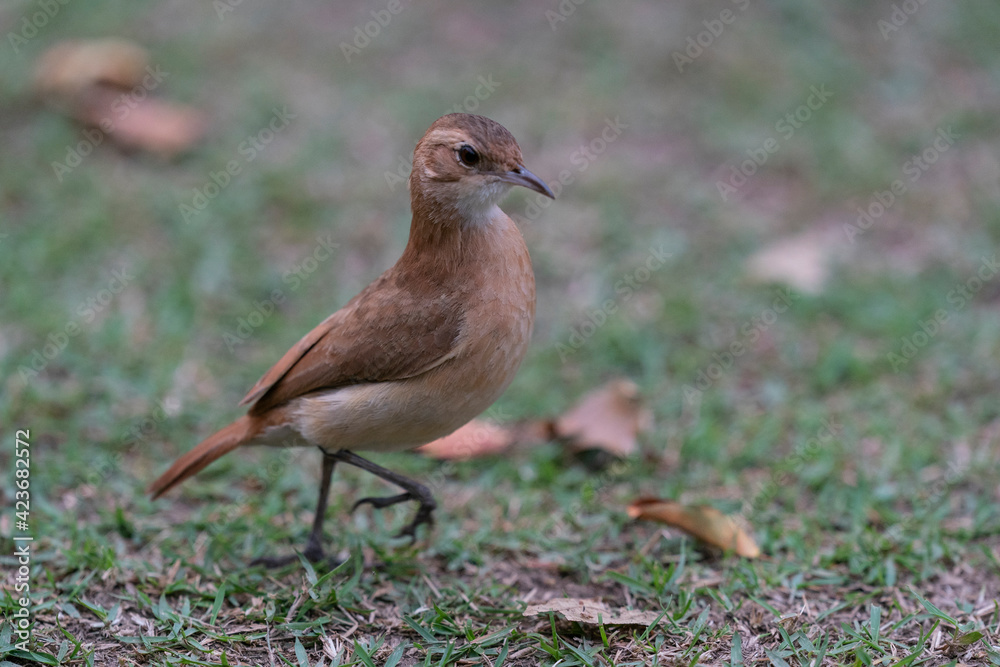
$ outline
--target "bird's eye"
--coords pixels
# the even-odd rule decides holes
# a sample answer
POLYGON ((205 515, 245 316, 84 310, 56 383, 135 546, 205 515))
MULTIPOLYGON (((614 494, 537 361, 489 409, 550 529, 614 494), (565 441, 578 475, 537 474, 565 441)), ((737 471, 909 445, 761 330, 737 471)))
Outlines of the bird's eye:
POLYGON ((480 160, 480 155, 472 146, 465 144, 460 147, 457 152, 459 161, 466 166, 474 166, 478 164, 480 160))

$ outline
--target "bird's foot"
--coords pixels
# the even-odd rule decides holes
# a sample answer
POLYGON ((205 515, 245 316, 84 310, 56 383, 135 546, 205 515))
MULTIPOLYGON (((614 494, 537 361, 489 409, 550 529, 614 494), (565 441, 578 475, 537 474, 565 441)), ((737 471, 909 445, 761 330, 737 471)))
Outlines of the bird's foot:
MULTIPOLYGON (((317 542, 311 540, 301 554, 306 560, 313 564, 324 563, 331 568, 339 566, 343 561, 334 557, 327 557, 321 545, 317 542)), ((269 569, 273 569, 282 567, 299 562, 299 554, 291 554, 291 555, 271 557, 259 557, 250 562, 250 566, 263 566, 269 569)))
POLYGON ((433 525, 434 521, 432 513, 437 504, 431 499, 430 503, 421 502, 413 520, 402 529, 396 536, 397 538, 406 537, 410 538, 412 545, 416 540, 416 528, 422 524, 433 525))
POLYGON ((413 499, 415 498, 411 493, 407 492, 395 496, 379 497, 365 497, 355 502, 351 509, 352 514, 361 504, 369 504, 376 509, 380 509, 413 499))
POLYGON ((341 450, 330 456, 344 462, 368 471, 383 479, 405 490, 405 492, 395 496, 363 498, 355 503, 352 511, 362 504, 370 504, 374 507, 379 509, 409 500, 415 500, 420 504, 413 520, 403 528, 397 537, 411 537, 411 543, 415 541, 416 528, 425 523, 432 524, 432 512, 436 507, 436 503, 430 491, 427 487, 401 475, 393 472, 375 464, 347 450, 341 450))
POLYGON ((433 511, 436 507, 436 503, 429 492, 423 494, 419 496, 412 492, 406 492, 395 496, 379 497, 367 497, 359 500, 351 507, 351 513, 363 504, 369 504, 377 510, 410 500, 417 500, 419 504, 418 510, 412 521, 405 526, 395 537, 409 537, 412 543, 416 541, 416 529, 422 524, 433 525, 433 511))

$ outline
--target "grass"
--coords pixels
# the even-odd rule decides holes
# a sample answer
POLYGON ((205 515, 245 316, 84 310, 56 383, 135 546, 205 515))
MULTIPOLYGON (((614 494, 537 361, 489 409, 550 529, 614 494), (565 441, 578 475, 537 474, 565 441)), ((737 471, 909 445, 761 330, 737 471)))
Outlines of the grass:
MULTIPOLYGON (((349 63, 340 47, 383 6, 237 4, 220 19, 211 5, 179 12, 165 3, 68 3, 15 52, 9 37, 0 49, 0 135, 0 370, 3 572, 0 663, 67 665, 889 665, 1000 664, 1000 458, 1000 281, 990 266, 1000 239, 996 36, 1000 15, 995 7, 923 4, 894 32, 879 32, 893 6, 774 3, 640 3, 623 10, 585 2, 560 21, 558 4, 474 8, 406 4, 349 63), (635 457, 602 468, 553 442, 521 442, 508 456, 443 464, 403 452, 376 460, 431 485, 441 506, 436 527, 412 547, 391 538, 410 508, 347 514, 353 500, 387 488, 363 473, 337 470, 327 524, 328 546, 345 561, 334 569, 300 563, 275 572, 245 566, 254 557, 302 548, 313 512, 318 453, 247 450, 224 458, 163 500, 152 503, 142 490, 174 458, 238 413, 237 400, 281 352, 393 262, 404 245, 409 219, 406 192, 392 177, 430 121, 457 104, 500 120, 518 137, 529 167, 551 183, 570 173, 558 200, 540 211, 523 191, 510 195, 504 208, 521 220, 539 279, 539 315, 532 349, 514 385, 488 414, 499 421, 553 417, 609 377, 634 379, 656 420, 635 457), (196 105, 212 118, 208 138, 176 162, 99 146, 59 181, 51 165, 82 139, 82 129, 31 100, 30 71, 36 57, 60 39, 124 35, 145 45, 168 74, 156 95, 196 105), (668 529, 627 519, 626 505, 643 494, 711 504, 747 520, 766 557, 750 562, 713 552, 668 529), (823 290, 793 290, 787 310, 771 311, 784 286, 751 281, 746 263, 759 249, 806 232, 817 233, 832 268, 823 290), (14 461, 17 429, 30 429, 31 655, 17 649, 14 461), (565 595, 662 615, 649 627, 590 625, 522 614, 527 604, 565 595), (271 119, 276 106, 296 115, 190 223, 178 208, 271 119), (724 201, 717 184, 771 138, 778 148, 724 201), (735 18, 682 71, 674 58, 728 8, 735 18), (907 189, 859 236, 845 230, 898 179, 907 189), (790 136, 778 126, 821 85, 833 92, 790 136), (926 169, 906 171, 947 127, 958 136, 926 169), (625 127, 590 157, 582 152, 615 119, 625 127), (25 370, 49 342, 61 348, 36 372, 25 370), (670 255, 655 271, 639 271, 659 248, 670 255)), ((18 1, 0 13, 14 33, 38 4, 18 1)))

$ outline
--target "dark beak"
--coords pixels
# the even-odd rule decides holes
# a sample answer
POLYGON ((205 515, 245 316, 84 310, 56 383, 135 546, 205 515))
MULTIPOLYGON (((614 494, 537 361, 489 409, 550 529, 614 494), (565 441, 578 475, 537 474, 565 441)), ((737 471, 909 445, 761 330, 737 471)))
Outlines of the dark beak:
POLYGON ((520 166, 510 171, 499 174, 502 181, 515 185, 523 186, 555 200, 555 195, 543 180, 522 166, 520 166))

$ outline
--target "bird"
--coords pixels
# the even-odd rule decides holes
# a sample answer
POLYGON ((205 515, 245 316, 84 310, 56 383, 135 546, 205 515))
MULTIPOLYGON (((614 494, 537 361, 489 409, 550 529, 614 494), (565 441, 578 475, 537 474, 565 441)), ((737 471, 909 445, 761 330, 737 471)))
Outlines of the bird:
MULTIPOLYGON (((246 414, 213 434, 182 456, 148 487, 153 500, 231 451, 246 445, 315 446, 322 452, 322 469, 315 517, 302 556, 314 563, 324 560, 323 527, 334 464, 342 463, 361 468, 401 488, 401 494, 361 498, 350 511, 366 503, 377 509, 415 500, 416 513, 397 535, 415 540, 418 526, 432 523, 436 503, 428 487, 365 459, 356 452, 384 452, 411 449, 454 432, 490 406, 509 386, 526 354, 533 329, 536 301, 534 274, 527 246, 515 222, 498 207, 502 198, 516 185, 556 199, 548 184, 525 167, 520 147, 510 131, 494 120, 475 114, 451 113, 436 119, 415 146, 408 184, 412 213, 408 242, 397 262, 298 341, 259 379, 239 404, 249 406, 246 414)), ((257 558, 253 563, 280 567, 299 556, 257 558)))

